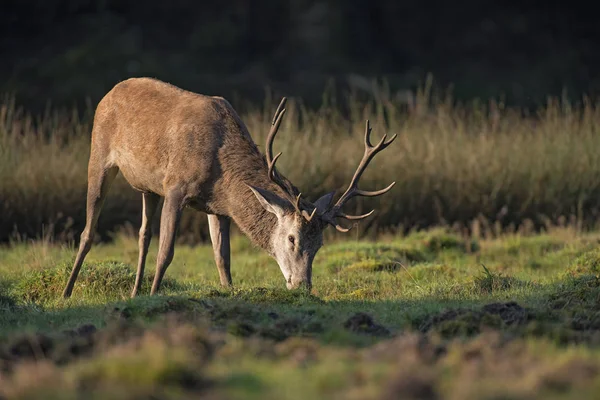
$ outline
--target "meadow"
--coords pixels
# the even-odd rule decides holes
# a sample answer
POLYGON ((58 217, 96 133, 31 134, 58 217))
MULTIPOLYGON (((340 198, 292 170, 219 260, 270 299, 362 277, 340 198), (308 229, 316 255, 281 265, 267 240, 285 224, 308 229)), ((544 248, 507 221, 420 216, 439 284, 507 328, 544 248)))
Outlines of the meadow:
MULTIPOLYGON (((15 243, 0 253, 0 395, 7 399, 46 398, 158 398, 163 399, 212 398, 256 398, 279 399, 325 398, 386 399, 473 399, 594 398, 600 387, 600 318, 597 311, 600 294, 600 235, 560 227, 538 235, 507 234, 500 238, 467 241, 445 229, 439 228, 403 236, 383 236, 376 240, 331 241, 316 255, 312 293, 287 291, 276 263, 239 235, 233 243, 233 289, 220 288, 210 246, 179 245, 160 296, 147 296, 152 276, 147 277, 142 296, 129 300, 137 254, 137 239, 121 233, 113 242, 93 247, 69 301, 59 296, 69 273, 75 248, 46 241, 15 243)), ((153 262, 157 247, 152 245, 149 262, 153 262)))
MULTIPOLYGON (((556 98, 535 112, 507 108, 498 102, 458 104, 423 87, 407 105, 383 89, 376 99, 365 101, 351 97, 342 104, 325 95, 322 109, 310 110, 293 98, 274 147, 283 152, 279 167, 310 199, 346 185, 360 158, 365 118, 371 121, 374 137, 399 133, 397 141, 374 160, 360 183, 366 189, 379 188, 396 179, 394 190, 379 198, 353 200, 347 212, 376 208, 377 213, 346 235, 326 231, 326 243, 314 261, 312 292, 287 291, 277 263, 234 231, 232 246, 233 289, 220 288, 203 214, 186 212, 173 261, 158 296, 148 296, 157 249, 155 237, 151 245, 142 295, 130 300, 138 254, 136 231, 139 225, 141 198, 119 177, 100 217, 98 242, 87 257, 70 300, 60 298, 70 271, 85 213, 86 174, 91 112, 49 111, 39 117, 26 113, 7 96, 0 107, 0 399, 108 398, 123 399, 259 398, 264 399, 592 399, 600 389, 600 231, 596 229, 600 192, 600 164, 594 150, 600 147, 600 111, 590 99, 574 105, 556 98)), ((263 109, 240 106, 242 118, 261 147, 277 99, 267 99, 263 109)))

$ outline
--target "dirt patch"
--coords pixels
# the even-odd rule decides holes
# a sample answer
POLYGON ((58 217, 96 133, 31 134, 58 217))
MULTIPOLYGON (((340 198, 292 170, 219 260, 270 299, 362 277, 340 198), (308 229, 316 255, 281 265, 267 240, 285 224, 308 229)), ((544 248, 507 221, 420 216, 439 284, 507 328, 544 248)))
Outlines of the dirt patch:
POLYGON ((0 293, 0 310, 4 309, 5 310, 12 310, 17 307, 16 306, 16 302, 13 298, 6 295, 0 293))
POLYGON ((547 373, 543 376, 539 385, 542 388, 558 392, 566 392, 578 386, 588 384, 595 379, 600 371, 598 365, 586 360, 572 360, 554 370, 547 373))
POLYGON ((360 312, 362 313, 356 313, 346 320, 343 324, 344 328, 355 333, 364 334, 373 336, 382 337, 390 336, 391 334, 389 330, 383 326, 378 324, 374 321, 373 317, 368 314, 360 312))
POLYGON ((211 382, 204 374, 204 366, 212 357, 216 342, 212 336, 201 327, 166 318, 160 323, 140 328, 134 322, 122 321, 101 330, 92 325, 86 325, 51 336, 41 334, 16 337, 1 346, 0 361, 3 367, 0 371, 0 379, 3 383, 3 389, 19 398, 38 397, 49 389, 61 388, 65 393, 78 392, 102 392, 109 398, 116 398, 108 393, 115 388, 134 394, 149 393, 135 398, 148 398, 152 392, 160 398, 162 390, 175 390, 196 394, 210 386, 211 382), (28 392, 38 395, 25 396, 28 392), (41 376, 48 379, 37 379, 41 376))
POLYGON ((509 302, 505 303, 491 303, 483 306, 481 311, 494 315, 498 315, 506 325, 523 324, 532 318, 532 314, 526 309, 515 302, 509 302))
POLYGON ((7 339, 4 343, 0 343, 0 369, 5 372, 10 371, 16 364, 29 361, 34 361, 49 360, 57 364, 63 364, 73 359, 90 353, 95 344, 95 335, 97 331, 94 325, 86 324, 74 329, 62 332, 62 334, 54 335, 48 335, 40 333, 15 336, 7 339))
POLYGON ((522 325, 528 322, 532 318, 532 314, 526 309, 515 302, 509 302, 505 303, 493 303, 485 305, 479 310, 461 309, 453 309, 447 310, 435 315, 427 317, 423 320, 416 323, 418 330, 424 333, 431 331, 435 331, 445 337, 466 336, 472 336, 478 334, 487 329, 499 329, 509 326, 522 325))
POLYGON ((304 317, 292 317, 290 318, 284 318, 271 325, 263 327, 259 330, 259 335, 262 337, 271 339, 279 342, 289 338, 297 336, 300 337, 312 337, 324 331, 324 327, 319 322, 313 321, 309 318, 304 317))
POLYGON ((405 372, 397 375, 388 382, 383 399, 430 400, 435 400, 439 398, 435 386, 435 376, 431 373, 414 373, 416 372, 408 373, 405 372))
POLYGON ((224 298, 255 304, 286 304, 297 305, 314 303, 321 304, 325 302, 318 297, 306 291, 300 290, 289 290, 282 288, 272 288, 256 287, 251 289, 212 290, 208 293, 207 298, 224 298))
POLYGON ((235 336, 246 337, 256 336, 273 340, 278 342, 294 336, 303 337, 311 337, 323 332, 324 328, 315 316, 315 311, 311 309, 305 310, 299 310, 291 315, 282 315, 270 310, 265 310, 258 306, 247 304, 223 304, 218 302, 204 301, 204 306, 212 323, 214 328, 225 331, 235 336))

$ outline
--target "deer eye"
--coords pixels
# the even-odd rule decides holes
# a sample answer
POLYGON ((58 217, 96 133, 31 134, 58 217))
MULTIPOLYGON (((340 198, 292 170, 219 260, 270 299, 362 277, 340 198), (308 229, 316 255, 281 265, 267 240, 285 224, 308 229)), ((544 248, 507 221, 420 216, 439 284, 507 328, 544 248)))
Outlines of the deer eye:
POLYGON ((295 239, 293 235, 289 235, 288 238, 289 241, 292 245, 295 244, 295 239))

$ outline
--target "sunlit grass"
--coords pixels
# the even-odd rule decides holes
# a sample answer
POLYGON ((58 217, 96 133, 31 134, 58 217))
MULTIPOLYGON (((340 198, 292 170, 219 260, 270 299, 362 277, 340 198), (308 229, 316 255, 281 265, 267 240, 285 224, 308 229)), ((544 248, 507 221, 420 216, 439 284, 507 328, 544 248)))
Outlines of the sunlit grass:
POLYGON ((157 244, 151 246, 142 296, 130 300, 138 251, 136 238, 121 233, 112 242, 93 246, 69 300, 60 298, 76 251, 73 246, 45 241, 15 243, 0 252, 0 393, 8 398, 73 398, 82 391, 102 397, 133 398, 159 393, 162 398, 184 399, 199 395, 233 398, 398 398, 418 398, 433 393, 440 398, 456 399, 515 394, 527 398, 593 398, 600 366, 597 307, 600 285, 598 274, 598 233, 582 234, 573 229, 555 228, 542 235, 511 234, 494 239, 465 239, 444 228, 418 232, 405 237, 389 236, 373 241, 335 241, 326 245, 315 259, 312 294, 286 290, 277 264, 243 237, 234 235, 232 248, 234 289, 220 288, 210 246, 179 245, 159 296, 148 296, 157 244), (480 379, 472 380, 469 359, 478 359, 480 379))

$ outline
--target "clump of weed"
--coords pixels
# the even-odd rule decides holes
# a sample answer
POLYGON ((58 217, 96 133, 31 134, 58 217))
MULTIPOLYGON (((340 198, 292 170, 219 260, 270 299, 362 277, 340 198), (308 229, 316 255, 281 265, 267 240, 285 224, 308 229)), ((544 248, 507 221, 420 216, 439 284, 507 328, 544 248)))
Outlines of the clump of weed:
POLYGON ((398 262, 389 262, 370 259, 361 261, 351 264, 344 269, 344 271, 367 272, 395 272, 401 269, 402 265, 398 262))
POLYGON ((600 277, 596 275, 582 275, 574 278, 571 277, 557 285, 555 292, 549 295, 544 307, 539 312, 539 318, 530 325, 527 333, 536 336, 550 336, 560 343, 579 343, 583 342, 600 344, 600 317, 597 312, 597 300, 600 295, 600 277))
POLYGON ((561 250, 565 247, 565 241, 557 237, 544 234, 538 235, 526 235, 517 234, 513 235, 506 235, 502 240, 494 241, 486 246, 484 252, 486 256, 496 257, 515 256, 522 254, 528 254, 536 256, 541 256, 561 250))
POLYGON ((575 278, 570 278, 558 284, 555 292, 549 295, 548 302, 549 308, 557 310, 557 309, 590 308, 594 308, 597 297, 600 293, 600 276, 596 275, 583 275, 575 278))
POLYGON ((513 277, 503 275, 500 273, 492 273, 486 266, 482 264, 483 271, 484 272, 474 278, 474 286, 477 291, 483 294, 489 294, 501 291, 505 291, 513 288, 519 285, 523 285, 524 283, 513 277))
POLYGON ((419 281, 424 280, 428 281, 437 278, 454 278, 457 274, 457 270, 451 266, 447 264, 419 264, 410 269, 410 277, 415 280, 419 281))
POLYGON ((566 274, 575 277, 587 274, 600 274, 600 249, 594 249, 584 253, 575 259, 567 269, 566 274))
POLYGON ((471 252, 477 252, 479 249, 479 242, 475 239, 471 239, 467 240, 445 228, 436 228, 417 232, 407 236, 406 240, 410 242, 414 241, 420 244, 425 250, 436 254, 442 251, 454 250, 462 252, 468 251, 471 252))
POLYGON ((345 270, 350 269, 372 272, 379 272, 384 270, 393 271, 397 271, 401 265, 409 265, 418 262, 422 262, 432 259, 431 254, 421 247, 417 245, 413 245, 405 243, 368 243, 364 242, 356 243, 350 243, 346 242, 326 247, 323 252, 319 256, 319 263, 322 258, 328 271, 335 274, 345 270))
MULTIPOLYGON (((89 263, 84 265, 75 284, 73 296, 90 295, 100 296, 108 298, 123 297, 128 297, 133 287, 135 279, 135 273, 134 269, 123 263, 112 261, 107 261, 96 263, 89 263)), ((16 281, 12 288, 14 295, 24 302, 43 302, 56 298, 62 292, 71 272, 71 264, 64 263, 58 267, 29 272, 16 281)), ((163 281, 161 289, 166 290, 176 290, 181 288, 175 281, 167 277, 163 281)), ((150 287, 154 276, 145 276, 143 292, 150 287)))

